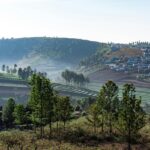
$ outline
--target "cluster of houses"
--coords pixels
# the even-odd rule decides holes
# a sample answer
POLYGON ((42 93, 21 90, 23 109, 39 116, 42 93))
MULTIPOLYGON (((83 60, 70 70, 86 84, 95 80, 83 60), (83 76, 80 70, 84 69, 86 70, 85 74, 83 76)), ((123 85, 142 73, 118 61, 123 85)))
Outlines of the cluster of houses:
POLYGON ((108 59, 105 63, 110 69, 118 72, 131 73, 143 74, 150 77, 150 47, 145 47, 147 48, 141 48, 140 50, 142 51, 142 55, 140 56, 131 57, 127 56, 118 57, 114 57, 109 60, 108 59))

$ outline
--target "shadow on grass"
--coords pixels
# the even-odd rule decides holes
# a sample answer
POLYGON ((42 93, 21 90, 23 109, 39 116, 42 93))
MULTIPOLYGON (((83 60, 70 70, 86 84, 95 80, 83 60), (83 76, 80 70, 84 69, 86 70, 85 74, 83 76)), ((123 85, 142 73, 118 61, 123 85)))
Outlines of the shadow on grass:
MULTIPOLYGON (((109 135, 105 133, 106 134, 98 133, 90 133, 83 129, 79 127, 75 129, 68 129, 65 131, 62 130, 64 129, 59 129, 59 133, 55 128, 53 131, 51 138, 51 140, 56 140, 60 142, 62 141, 77 145, 82 145, 87 146, 96 147, 100 144, 107 143, 111 143, 115 142, 122 143, 122 138, 123 140, 122 136, 115 134, 114 135, 110 137, 109 135)), ((44 138, 48 139, 48 134, 46 133, 44 138)), ((39 137, 40 139, 40 136, 39 137)))
MULTIPOLYGON (((96 133, 96 134, 92 132, 88 132, 88 131, 80 127, 76 127, 78 128, 69 129, 67 128, 65 132, 62 127, 60 130, 53 129, 52 136, 51 135, 51 140, 53 140, 59 143, 69 143, 73 145, 79 146, 92 147, 90 148, 97 147, 101 147, 106 146, 115 147, 115 149, 122 148, 119 150, 126 150, 127 144, 126 140, 125 139, 122 135, 115 133, 110 137, 109 134, 105 133, 96 133)), ((148 150, 149 148, 149 146, 147 146, 147 142, 149 145, 150 141, 146 141, 146 139, 142 139, 142 137, 141 136, 139 141, 133 141, 132 145, 134 148, 134 150, 148 150)), ((48 132, 45 132, 45 139, 48 139, 48 132)))

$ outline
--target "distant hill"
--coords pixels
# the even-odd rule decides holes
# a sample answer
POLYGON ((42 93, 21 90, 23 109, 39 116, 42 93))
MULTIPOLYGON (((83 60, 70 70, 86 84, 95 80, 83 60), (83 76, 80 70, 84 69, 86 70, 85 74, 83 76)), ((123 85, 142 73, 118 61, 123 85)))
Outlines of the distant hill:
POLYGON ((116 57, 129 56, 133 57, 136 56, 141 55, 140 49, 150 46, 150 43, 146 42, 137 42, 126 44, 107 43, 103 43, 92 41, 79 39, 67 38, 62 38, 40 37, 32 37, 28 38, 18 38, 4 39, 0 39, 0 65, 4 64, 9 65, 13 65, 15 62, 19 67, 21 66, 23 67, 29 65, 34 69, 41 71, 47 72, 49 77, 58 81, 58 76, 60 79, 61 72, 67 69, 72 70, 78 68, 75 66, 78 66, 80 72, 85 73, 86 70, 91 73, 96 71, 103 67, 107 63, 112 61, 116 57))
POLYGON ((0 39, 0 60, 10 60, 8 61, 16 60, 20 60, 25 57, 32 55, 32 57, 37 56, 37 55, 45 59, 51 59, 64 62, 78 64, 80 60, 84 58, 86 56, 88 57, 97 51, 97 50, 100 46, 102 44, 97 42, 91 41, 78 39, 60 38, 39 37, 33 37, 31 38, 21 38, 13 39, 15 38, 7 39, 0 39))

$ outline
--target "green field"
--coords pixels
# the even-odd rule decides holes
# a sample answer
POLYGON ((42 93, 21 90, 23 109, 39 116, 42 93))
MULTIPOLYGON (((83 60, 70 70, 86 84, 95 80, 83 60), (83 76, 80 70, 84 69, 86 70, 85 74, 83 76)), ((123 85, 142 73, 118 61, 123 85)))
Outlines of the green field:
MULTIPOLYGON (((78 95, 79 97, 84 95, 90 96, 94 96, 95 97, 97 93, 100 89, 102 87, 103 83, 94 82, 90 82, 92 83, 89 83, 87 87, 83 88, 76 87, 62 84, 55 84, 55 89, 59 91, 61 91, 65 93, 65 92, 74 93, 78 95)), ((137 97, 142 97, 142 102, 145 103, 150 103, 150 92, 149 88, 137 87, 136 88, 136 93, 137 97)), ((24 81, 22 80, 16 75, 9 74, 5 73, 0 73, 0 79, 6 79, 20 81, 24 81)), ((25 85, 21 84, 16 83, 18 84, 12 83, 10 81, 10 85, 7 81, 7 83, 3 84, 5 83, 0 83, 0 86, 7 86, 12 87, 10 86, 16 87, 20 86, 23 87, 21 86, 25 87, 23 86, 25 85)), ((122 89, 123 87, 120 83, 119 87, 120 91, 119 89, 119 97, 123 96, 122 95, 122 89)))
MULTIPOLYGON (((137 87, 136 88, 136 93, 137 97, 140 97, 141 96, 143 104, 144 103, 150 103, 150 89, 149 88, 137 87)), ((101 83, 96 83, 92 82, 94 83, 89 83, 88 88, 95 91, 99 91, 103 84, 101 83)), ((122 93, 123 85, 119 85, 119 97, 123 96, 122 95, 122 93)))
POLYGON ((18 76, 13 74, 4 73, 0 73, 0 78, 18 78, 18 76))

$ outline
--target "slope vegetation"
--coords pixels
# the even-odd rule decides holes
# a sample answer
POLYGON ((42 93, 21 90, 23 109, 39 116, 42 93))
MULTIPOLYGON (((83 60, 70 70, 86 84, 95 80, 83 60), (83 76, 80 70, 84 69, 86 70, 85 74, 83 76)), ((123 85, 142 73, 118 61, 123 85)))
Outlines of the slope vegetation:
POLYGON ((72 63, 78 64, 80 60, 86 56, 88 56, 92 55, 96 51, 100 44, 101 43, 85 40, 75 39, 63 38, 59 38, 39 37, 32 37, 34 38, 30 38, 6 39, 1 39, 0 42, 0 59, 3 60, 10 60, 8 61, 15 60, 19 60, 23 58, 23 57, 27 57, 31 55, 33 56, 31 57, 38 56, 36 55, 46 58, 53 59, 58 61, 62 61, 72 63))

